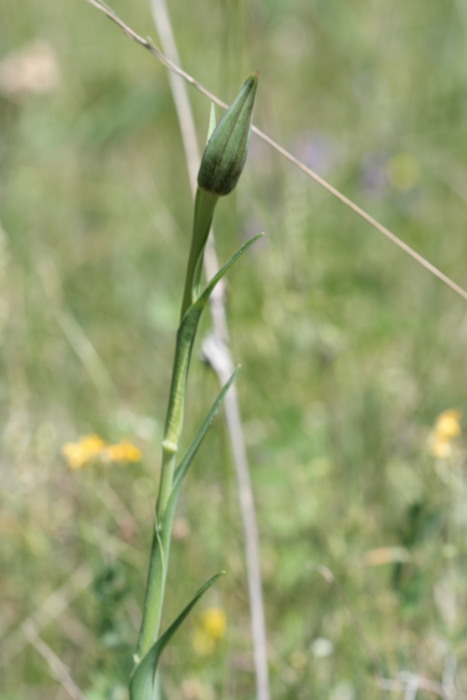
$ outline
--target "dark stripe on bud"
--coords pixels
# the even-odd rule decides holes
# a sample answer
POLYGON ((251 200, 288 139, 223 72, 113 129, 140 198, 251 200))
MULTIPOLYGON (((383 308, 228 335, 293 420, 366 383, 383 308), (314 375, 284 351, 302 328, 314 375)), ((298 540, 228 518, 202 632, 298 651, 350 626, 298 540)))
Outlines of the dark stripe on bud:
POLYGON ((219 123, 208 142, 204 152, 198 176, 198 184, 200 188, 208 192, 221 196, 229 194, 235 187, 245 164, 251 127, 254 101, 258 82, 258 74, 249 77, 243 86, 240 92, 219 123))

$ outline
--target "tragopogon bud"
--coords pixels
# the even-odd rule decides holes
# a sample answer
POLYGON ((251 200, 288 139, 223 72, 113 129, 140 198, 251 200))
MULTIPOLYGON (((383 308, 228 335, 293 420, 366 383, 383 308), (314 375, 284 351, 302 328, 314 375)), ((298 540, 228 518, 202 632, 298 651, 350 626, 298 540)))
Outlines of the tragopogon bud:
POLYGON ((252 119, 253 107, 258 79, 257 73, 247 79, 240 92, 217 126, 208 142, 204 152, 198 176, 198 184, 201 189, 220 196, 229 194, 235 187, 245 164, 252 119))

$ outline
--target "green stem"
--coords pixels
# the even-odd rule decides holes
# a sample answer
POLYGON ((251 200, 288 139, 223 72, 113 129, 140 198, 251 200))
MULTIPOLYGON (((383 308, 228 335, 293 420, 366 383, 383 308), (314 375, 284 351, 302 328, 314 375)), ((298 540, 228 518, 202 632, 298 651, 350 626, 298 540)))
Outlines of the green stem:
POLYGON ((155 527, 151 546, 150 561, 148 572, 146 591, 142 623, 139 635, 136 653, 134 659, 135 665, 138 664, 148 651, 156 640, 159 632, 161 617, 163 592, 165 583, 166 573, 166 568, 161 545, 161 541, 155 527))
POLYGON ((198 188, 195 200, 193 233, 187 271, 185 279, 185 285, 181 313, 181 320, 186 311, 193 302, 199 293, 199 287, 201 276, 204 249, 208 237, 212 222, 215 207, 219 198, 219 196, 198 188))
POLYGON ((191 357, 200 314, 187 314, 186 312, 199 295, 199 289, 204 249, 211 225, 218 196, 198 189, 195 202, 193 234, 185 281, 185 286, 181 311, 181 320, 177 336, 168 406, 162 446, 162 462, 148 575, 142 623, 137 647, 136 660, 140 660, 149 650, 159 634, 166 583, 166 579, 173 521, 173 513, 167 513, 167 505, 172 489, 180 438, 183 426, 185 395, 191 357))

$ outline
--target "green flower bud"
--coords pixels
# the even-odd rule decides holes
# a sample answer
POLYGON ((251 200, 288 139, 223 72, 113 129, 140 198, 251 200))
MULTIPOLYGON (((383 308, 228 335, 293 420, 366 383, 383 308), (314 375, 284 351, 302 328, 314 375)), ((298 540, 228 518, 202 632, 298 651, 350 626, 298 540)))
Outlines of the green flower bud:
POLYGON ((220 196, 229 194, 235 187, 245 164, 252 119, 253 107, 258 79, 257 73, 248 78, 238 95, 217 126, 207 144, 203 156, 198 176, 198 184, 201 189, 220 196))

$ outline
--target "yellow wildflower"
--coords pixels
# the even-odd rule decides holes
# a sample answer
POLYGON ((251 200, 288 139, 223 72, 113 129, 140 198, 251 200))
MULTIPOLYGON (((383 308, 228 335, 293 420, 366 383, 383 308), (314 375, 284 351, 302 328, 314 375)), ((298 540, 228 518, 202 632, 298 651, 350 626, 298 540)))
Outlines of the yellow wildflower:
POLYGON ((201 625, 205 632, 214 639, 221 639, 225 633, 227 622, 226 612, 221 608, 216 607, 204 610, 201 614, 201 625))
POLYGON ((75 470, 81 469, 87 466, 99 457, 105 445, 104 441, 97 434, 93 434, 82 437, 78 442, 71 442, 67 443, 63 446, 62 451, 70 469, 75 470))
POLYGON ((125 464, 139 462, 142 458, 142 454, 140 449, 128 441, 123 441, 117 444, 106 444, 102 438, 95 434, 82 437, 76 442, 70 442, 65 444, 61 450, 67 462, 69 468, 73 470, 78 470, 86 467, 97 460, 125 464))
POLYGON ((431 455, 437 458, 444 459, 452 455, 452 440, 460 435, 462 430, 460 425, 461 413, 458 409, 451 409, 443 412, 437 418, 434 429, 430 435, 429 444, 431 455))
POLYGON ((128 441, 123 441, 117 444, 109 445, 104 449, 103 457, 113 462, 122 463, 120 464, 135 463, 141 461, 142 457, 142 453, 140 449, 128 441))
POLYGON ((196 652, 201 656, 208 656, 214 652, 217 642, 224 637, 227 623, 227 619, 225 611, 221 608, 216 607, 207 609, 201 613, 198 624, 193 637, 193 645, 196 652))
POLYGON ((460 418, 461 420, 461 412, 456 409, 452 409, 442 412, 437 418, 435 426, 435 431, 439 439, 450 440, 460 435, 461 431, 460 418))

